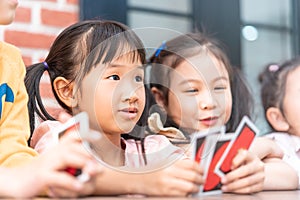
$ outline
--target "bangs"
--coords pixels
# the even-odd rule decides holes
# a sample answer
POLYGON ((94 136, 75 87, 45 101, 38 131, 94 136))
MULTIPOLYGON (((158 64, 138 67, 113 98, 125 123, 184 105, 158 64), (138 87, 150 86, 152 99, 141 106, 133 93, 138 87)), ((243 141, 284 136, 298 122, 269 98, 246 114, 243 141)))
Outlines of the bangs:
POLYGON ((125 55, 128 56, 129 61, 133 63, 138 61, 145 65, 146 59, 146 55, 144 47, 142 42, 136 34, 126 26, 120 23, 112 21, 100 21, 93 26, 81 40, 81 46, 78 46, 82 53, 85 58, 81 64, 79 72, 80 73, 77 77, 77 81, 80 83, 85 75, 91 71, 91 69, 102 64, 106 65, 119 58, 125 55))
POLYGON ((89 56, 89 58, 92 62, 89 63, 90 66, 96 66, 100 63, 103 64, 107 64, 119 59, 119 58, 124 56, 124 55, 128 56, 129 62, 140 62, 143 64, 146 62, 145 55, 144 47, 142 43, 133 32, 134 31, 129 30, 118 34, 111 37, 105 40, 98 45, 89 56))

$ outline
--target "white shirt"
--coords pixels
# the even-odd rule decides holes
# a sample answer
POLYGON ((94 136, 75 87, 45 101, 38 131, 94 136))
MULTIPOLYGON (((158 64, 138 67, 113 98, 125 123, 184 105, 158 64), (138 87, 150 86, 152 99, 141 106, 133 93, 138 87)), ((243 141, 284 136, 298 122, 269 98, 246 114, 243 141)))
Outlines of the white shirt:
POLYGON ((284 161, 287 163, 297 171, 299 179, 298 188, 300 188, 300 137, 298 136, 291 135, 287 133, 283 133, 277 132, 275 133, 271 133, 264 136, 272 139, 280 146, 284 153, 283 160, 284 161))

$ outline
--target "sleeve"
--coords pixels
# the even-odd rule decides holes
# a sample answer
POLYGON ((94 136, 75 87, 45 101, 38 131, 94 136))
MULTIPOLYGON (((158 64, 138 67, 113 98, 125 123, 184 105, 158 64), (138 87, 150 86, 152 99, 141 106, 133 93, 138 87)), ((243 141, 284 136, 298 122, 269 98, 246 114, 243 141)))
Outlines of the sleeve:
POLYGON ((16 60, 11 63, 12 64, 8 63, 5 67, 2 62, 2 68, 6 68, 4 71, 7 78, 5 81, 12 91, 14 96, 13 102, 2 101, 2 114, 0 120, 0 165, 3 166, 10 167, 19 165, 23 164, 38 154, 33 149, 28 146, 27 141, 29 137, 30 133, 29 118, 28 114, 27 105, 28 98, 24 82, 25 72, 25 67, 20 54, 15 53, 13 59, 16 60))

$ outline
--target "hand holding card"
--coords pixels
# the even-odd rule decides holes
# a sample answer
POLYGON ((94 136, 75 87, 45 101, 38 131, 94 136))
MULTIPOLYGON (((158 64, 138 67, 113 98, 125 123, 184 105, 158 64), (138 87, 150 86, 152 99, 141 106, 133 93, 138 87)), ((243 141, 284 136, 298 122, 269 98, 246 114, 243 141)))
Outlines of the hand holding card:
POLYGON ((235 133, 225 133, 225 126, 218 129, 212 129, 195 134, 194 156, 194 160, 204 167, 204 174, 205 182, 200 188, 200 194, 217 194, 221 193, 221 178, 227 173, 231 171, 232 160, 236 156, 239 149, 248 149, 256 135, 258 134, 258 130, 248 117, 245 116, 240 123, 235 133))
MULTIPOLYGON (((65 134, 69 134, 72 131, 74 131, 80 134, 80 136, 85 135, 87 134, 89 130, 89 126, 88 117, 87 113, 83 112, 82 112, 71 118, 65 123, 60 127, 57 129, 58 137, 59 138, 63 137, 65 134)), ((80 181, 85 182, 89 180, 90 178, 88 174, 82 173, 82 169, 66 168, 65 172, 66 171, 74 176, 76 176, 80 181)))
POLYGON ((245 116, 240 123, 235 133, 234 137, 230 142, 230 143, 226 149, 226 150, 218 162, 215 169, 215 173, 222 177, 231 170, 232 161, 233 159, 237 154, 239 149, 243 149, 247 150, 258 133, 258 130, 248 117, 245 116))

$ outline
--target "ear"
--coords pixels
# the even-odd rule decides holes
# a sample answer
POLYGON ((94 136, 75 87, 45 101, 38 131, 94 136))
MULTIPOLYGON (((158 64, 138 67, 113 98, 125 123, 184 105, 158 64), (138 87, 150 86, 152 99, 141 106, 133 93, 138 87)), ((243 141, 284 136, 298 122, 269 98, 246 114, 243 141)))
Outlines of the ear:
POLYGON ((53 83, 54 89, 57 95, 61 101, 69 107, 72 108, 72 107, 76 107, 78 103, 77 104, 77 100, 74 96, 74 82, 71 82, 66 79, 62 77, 57 77, 54 81, 53 83))
POLYGON ((284 132, 288 131, 289 127, 289 125, 286 120, 279 108, 273 107, 271 107, 267 109, 266 113, 266 117, 268 121, 275 130, 278 131, 284 132))
POLYGON ((164 103, 166 103, 164 98, 163 96, 163 92, 156 87, 152 87, 151 90, 152 93, 155 99, 157 104, 162 108, 165 108, 166 104, 164 103))

